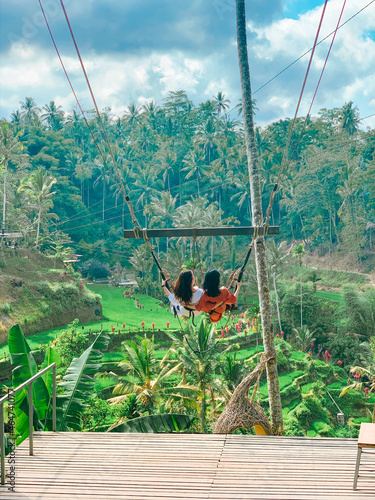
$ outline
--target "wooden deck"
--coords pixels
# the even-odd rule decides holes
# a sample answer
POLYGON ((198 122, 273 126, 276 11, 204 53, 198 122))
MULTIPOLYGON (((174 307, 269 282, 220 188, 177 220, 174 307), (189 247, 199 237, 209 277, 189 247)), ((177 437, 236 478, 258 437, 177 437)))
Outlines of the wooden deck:
POLYGON ((80 433, 36 433, 34 440, 34 456, 28 456, 28 440, 16 450, 16 492, 8 492, 8 485, 0 488, 0 498, 6 500, 69 500, 73 499, 98 500, 114 499, 129 500, 188 499, 233 500, 237 499, 278 500, 318 500, 375 499, 375 455, 363 455, 360 473, 367 467, 372 466, 372 477, 359 477, 358 490, 353 493, 352 486, 356 458, 357 440, 314 438, 224 435, 80 433))

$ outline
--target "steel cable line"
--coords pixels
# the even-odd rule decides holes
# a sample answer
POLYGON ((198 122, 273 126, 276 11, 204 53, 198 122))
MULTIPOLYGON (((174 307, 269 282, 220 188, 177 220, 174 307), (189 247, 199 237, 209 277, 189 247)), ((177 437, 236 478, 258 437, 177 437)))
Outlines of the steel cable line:
MULTIPOLYGON (((262 85, 251 94, 254 95, 265 87, 270 83, 277 78, 295 64, 314 49, 312 47, 309 49, 296 59, 278 73, 262 85)), ((340 25, 339 25, 337 29, 341 28, 358 15, 375 2, 375 0, 371 0, 371 1, 340 25)), ((318 42, 317 42, 316 46, 320 45, 323 42, 327 39, 333 34, 334 34, 336 30, 334 30, 318 42)), ((235 110, 237 106, 236 105, 225 114, 228 114, 235 110)))
MULTIPOLYGON (((312 47, 287 66, 255 91, 254 90, 253 95, 261 90, 279 76, 287 70, 305 56, 313 50, 313 47, 312 47)), ((338 29, 341 28, 358 15, 373 3, 375 2, 375 0, 372 0, 366 5, 362 8, 340 25, 334 30, 318 42, 317 42, 316 46, 320 45, 323 42, 332 35, 336 33, 338 29)))
POLYGON ((276 182, 273 189, 271 193, 269 205, 266 212, 265 220, 264 225, 267 231, 268 224, 271 211, 274 199, 278 186, 286 158, 290 143, 291 138, 301 102, 309 73, 317 42, 321 27, 324 17, 328 0, 325 0, 319 24, 317 30, 314 42, 305 76, 296 109, 290 128, 288 137, 286 145, 284 151, 276 182))
POLYGON ((51 38, 56 52, 64 72, 69 84, 78 106, 82 115, 84 119, 85 123, 89 130, 93 140, 104 163, 107 166, 105 158, 97 142, 93 132, 91 128, 84 112, 79 101, 70 79, 67 72, 56 44, 46 16, 42 5, 41 0, 38 0, 44 18, 51 38))
POLYGON ((101 117, 92 88, 87 75, 83 61, 81 57, 79 49, 65 8, 63 0, 59 0, 62 7, 65 17, 80 63, 83 72, 92 98, 99 121, 100 122, 104 137, 108 147, 119 183, 124 197, 124 199, 127 204, 135 229, 139 230, 141 229, 138 221, 134 213, 133 207, 130 201, 130 199, 125 189, 113 152, 101 117))
MULTIPOLYGON (((337 32, 344 10, 346 4, 346 0, 344 0, 340 14, 337 22, 335 31, 330 44, 329 49, 326 56, 324 64, 321 71, 319 79, 317 84, 307 113, 299 136, 297 141, 293 148, 292 155, 293 156, 297 149, 299 143, 302 137, 306 127, 307 121, 309 116, 322 79, 333 44, 336 37, 337 32)), ((280 167, 278 176, 273 191, 271 192, 269 205, 266 212, 265 221, 265 225, 267 228, 269 220, 274 200, 280 179, 283 168, 284 161, 286 158, 290 141, 298 110, 301 99, 300 98, 297 108, 293 123, 292 124, 287 143, 285 148, 283 158, 280 167)), ((310 62, 313 56, 313 52, 312 51, 310 62)), ((324 9, 323 12, 322 19, 324 15, 324 9)), ((290 163, 290 159, 288 163, 290 163)))

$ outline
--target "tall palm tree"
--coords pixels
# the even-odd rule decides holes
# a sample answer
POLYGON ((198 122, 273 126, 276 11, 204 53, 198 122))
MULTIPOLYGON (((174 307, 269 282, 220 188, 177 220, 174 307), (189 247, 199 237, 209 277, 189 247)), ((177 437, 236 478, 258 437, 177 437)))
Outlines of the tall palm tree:
POLYGON ((292 253, 293 256, 298 260, 300 271, 300 310, 301 326, 301 330, 303 327, 303 304, 302 283, 302 268, 303 258, 306 253, 303 242, 293 248, 292 253))
POLYGON ((273 240, 267 248, 267 259, 269 266, 271 276, 272 276, 274 288, 276 305, 280 332, 283 331, 281 321, 281 317, 280 313, 278 296, 277 283, 277 277, 280 275, 288 257, 286 250, 287 243, 284 241, 280 242, 277 246, 273 240))
MULTIPOLYGON (((237 34, 237 43, 241 80, 244 127, 250 183, 250 188, 252 211, 252 226, 261 226, 263 222, 262 204, 257 150, 256 145, 253 114, 254 110, 254 104, 252 99, 247 47, 245 7, 245 0, 236 0, 237 34)), ((258 237, 255 243, 255 257, 257 269, 258 286, 262 323, 265 355, 269 360, 267 364, 267 376, 271 419, 273 432, 281 434, 283 427, 282 410, 277 370, 276 355, 272 324, 272 314, 267 271, 264 237, 258 237)))
POLYGON ((158 172, 154 166, 147 167, 149 168, 144 167, 139 169, 139 172, 135 172, 132 176, 136 179, 133 185, 132 194, 137 201, 136 206, 140 205, 144 207, 151 195, 154 195, 162 190, 163 186, 162 180, 157 178, 158 172))
POLYGON ((140 109, 135 103, 131 103, 127 108, 125 112, 125 118, 128 125, 130 129, 135 128, 137 124, 141 123, 141 116, 140 109))
POLYGON ((186 166, 180 170, 183 171, 188 171, 184 179, 188 179, 192 177, 195 173, 197 182, 197 190, 198 198, 200 195, 200 180, 204 174, 205 175, 208 170, 204 163, 204 157, 201 150, 196 147, 192 150, 190 150, 183 160, 183 162, 186 166))
POLYGON ((225 95, 220 90, 217 95, 218 96, 214 96, 213 95, 217 109, 218 116, 222 113, 225 113, 228 108, 229 108, 230 100, 225 98, 225 95))
POLYGON ((198 135, 196 141, 197 143, 202 145, 205 153, 206 158, 206 162, 209 166, 212 160, 212 157, 216 149, 218 144, 216 121, 212 118, 210 118, 198 127, 198 135))
POLYGON ((102 185, 102 220, 105 221, 105 208, 106 190, 106 186, 110 183, 111 176, 107 165, 109 165, 111 161, 110 153, 104 154, 105 163, 100 155, 95 160, 95 164, 97 165, 99 172, 93 184, 94 189, 100 182, 102 185))
POLYGON ((63 110, 61 106, 56 106, 55 101, 50 101, 49 105, 47 104, 42 108, 43 112, 40 117, 46 124, 48 128, 54 130, 58 130, 61 128, 63 119, 64 119, 64 114, 63 110))
POLYGON ((156 162, 160 163, 163 174, 163 179, 166 184, 169 191, 170 191, 170 173, 173 174, 175 165, 176 165, 177 157, 176 153, 171 149, 170 149, 168 145, 164 145, 163 147, 159 149, 156 155, 156 162))
POLYGON ((6 217, 7 191, 6 193, 7 183, 7 175, 8 165, 10 161, 17 165, 27 161, 28 157, 27 155, 20 155, 20 153, 23 149, 23 145, 19 140, 20 131, 14 136, 8 124, 3 122, 0 128, 0 162, 4 167, 3 197, 2 226, 2 234, 4 234, 5 229, 6 217))
POLYGON ((34 99, 30 97, 26 97, 24 102, 20 102, 21 108, 21 115, 23 120, 26 125, 34 125, 39 123, 39 117, 40 109, 37 105, 34 99))
MULTIPOLYGON (((37 223, 36 246, 38 248, 39 241, 40 227, 43 214, 47 214, 49 209, 53 206, 52 197, 56 192, 51 190, 53 185, 58 181, 47 172, 45 172, 43 167, 41 167, 29 176, 23 179, 19 188, 18 187, 18 192, 25 192, 28 197, 30 198, 32 203, 34 203, 37 210, 37 223)), ((58 217, 53 214, 49 214, 50 218, 52 215, 56 218, 58 217)))
MULTIPOLYGON (((162 225, 162 227, 167 227, 171 225, 173 220, 173 217, 175 213, 175 209, 178 196, 173 197, 169 191, 162 191, 161 193, 151 197, 151 202, 147 205, 145 210, 152 216, 151 224, 155 224, 162 225)), ((169 239, 167 236, 166 241, 166 246, 167 262, 169 259, 168 251, 169 245, 169 239)))
POLYGON ((360 120, 357 106, 354 107, 352 101, 347 102, 341 109, 339 121, 340 119, 342 129, 346 131, 350 137, 358 133, 360 120))

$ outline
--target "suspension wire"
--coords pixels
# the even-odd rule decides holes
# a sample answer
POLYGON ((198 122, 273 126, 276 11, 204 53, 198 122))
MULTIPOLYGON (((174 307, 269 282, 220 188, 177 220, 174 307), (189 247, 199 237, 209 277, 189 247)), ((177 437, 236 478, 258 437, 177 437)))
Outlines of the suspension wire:
POLYGON ((267 232, 268 224, 273 203, 280 179, 283 170, 293 131, 302 99, 305 87, 309 73, 317 42, 317 41, 321 27, 323 21, 328 0, 325 0, 320 20, 316 34, 310 58, 301 90, 294 117, 291 124, 287 141, 284 151, 276 182, 273 189, 271 193, 269 205, 266 212, 265 221, 264 225, 266 229, 265 232, 267 232))
POLYGON ((109 169, 106 160, 102 151, 101 150, 87 119, 85 113, 82 108, 72 84, 67 72, 56 44, 49 24, 44 10, 42 5, 41 0, 38 0, 45 21, 56 52, 64 72, 69 84, 78 106, 83 117, 86 125, 88 128, 95 145, 98 150, 100 156, 101 156, 106 167, 109 169))
POLYGON ((133 207, 130 201, 128 194, 126 193, 124 185, 110 144, 96 101, 86 71, 76 40, 74 36, 72 28, 65 8, 63 0, 59 0, 62 7, 65 17, 80 63, 83 72, 94 104, 107 146, 118 178, 123 195, 128 207, 134 226, 134 230, 140 230, 140 226, 138 221, 134 213, 133 207))
MULTIPOLYGON (((72 28, 65 8, 63 0, 59 0, 67 23, 80 63, 81 67, 85 77, 95 108, 103 133, 115 170, 124 199, 128 207, 134 227, 134 232, 137 239, 139 239, 141 229, 134 212, 133 206, 125 189, 113 152, 98 108, 94 94, 92 90, 78 46, 74 36, 72 28)), ((144 239, 150 250, 153 256, 155 261, 157 261, 156 255, 147 235, 146 230, 144 230, 144 239)), ((56 50, 57 52, 57 47, 55 43, 44 12, 41 0, 38 0, 51 36, 56 50)), ((108 170, 108 166, 103 155, 102 155, 105 165, 108 170)), ((70 82, 72 92, 76 95, 73 88, 70 82)), ((66 77, 67 75, 64 65, 63 67, 66 77)), ((58 54, 62 65, 62 60, 58 52, 58 54)), ((79 103, 80 110, 83 112, 81 107, 79 103)), ((85 120, 87 125, 89 123, 85 120)), ((68 79, 69 83, 70 79, 68 79)), ((84 112, 83 115, 85 117, 84 112)))
MULTIPOLYGON (((278 73, 255 90, 251 95, 254 95, 265 87, 270 83, 277 78, 295 64, 305 56, 312 51, 314 47, 312 47, 306 51, 300 56, 288 65, 278 73)), ((338 25, 338 29, 339 29, 346 25, 350 21, 362 12, 372 4, 375 0, 371 0, 371 1, 358 11, 339 26, 338 25)), ((319 41, 316 45, 317 46, 321 44, 333 34, 334 34, 336 30, 334 30, 319 41)), ((226 116, 227 115, 236 109, 238 105, 237 105, 226 112, 226 116)))
MULTIPOLYGON (((273 77, 252 93, 254 94, 261 90, 278 77, 296 63, 306 55, 314 49, 314 46, 305 52, 273 77)), ((333 34, 337 32, 337 30, 341 28, 358 15, 373 3, 375 0, 372 0, 366 5, 362 8, 340 25, 333 31, 326 36, 317 43, 316 46, 320 45, 323 42, 333 34)))
MULTIPOLYGON (((293 156, 296 151, 302 137, 304 133, 310 113, 322 79, 333 44, 335 39, 344 10, 346 4, 346 0, 344 0, 343 3, 334 34, 331 41, 319 79, 317 84, 307 113, 298 138, 293 148, 291 156, 293 156)), ((270 216, 274 200, 278 186, 278 182, 280 181, 281 172, 283 168, 283 162, 282 162, 279 170, 279 174, 273 190, 271 194, 270 199, 269 205, 266 212, 265 221, 265 226, 268 226, 270 216)), ((289 143, 288 141, 286 148, 284 152, 284 156, 283 161, 285 157, 289 143)), ((288 165, 292 162, 289 160, 286 165, 288 165)))

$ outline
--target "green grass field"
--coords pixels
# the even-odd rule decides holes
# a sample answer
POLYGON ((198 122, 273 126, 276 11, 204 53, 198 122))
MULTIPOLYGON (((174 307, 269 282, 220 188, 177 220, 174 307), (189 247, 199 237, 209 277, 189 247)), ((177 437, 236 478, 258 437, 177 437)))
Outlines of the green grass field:
POLYGON ((317 291, 315 294, 317 297, 333 301, 342 303, 344 300, 342 295, 338 293, 329 292, 325 291, 317 291))
MULTIPOLYGON (((103 308, 103 321, 86 323, 81 325, 87 330, 98 331, 102 329, 106 331, 110 331, 113 325, 116 329, 123 329, 122 324, 125 323, 127 331, 128 329, 137 331, 142 329, 142 322, 145 322, 144 327, 146 331, 153 331, 152 323, 154 323, 154 330, 165 330, 169 321, 169 329, 180 329, 179 321, 170 311, 168 305, 158 300, 146 295, 136 294, 134 296, 144 308, 142 309, 136 307, 136 300, 122 297, 124 289, 106 285, 90 285, 88 288, 95 293, 101 295, 103 308)), ((36 349, 42 344, 48 344, 57 338, 65 330, 67 325, 61 327, 41 332, 27 337, 28 342, 32 350, 36 349)), ((0 346, 0 356, 5 352, 9 355, 8 345, 4 344, 0 346)), ((221 323, 226 324, 227 320, 227 315, 223 320, 217 324, 218 329, 221 327, 221 323)), ((181 323, 184 324, 184 319, 181 319, 181 323)))
MULTIPOLYGON (((152 329, 152 323, 155 323, 154 329, 165 330, 169 321, 171 329, 176 329, 180 327, 178 321, 168 309, 168 306, 157 300, 148 296, 138 294, 134 295, 145 309, 140 309, 136 307, 136 300, 122 297, 123 289, 106 285, 93 285, 88 288, 93 292, 102 296, 103 314, 104 318, 102 321, 86 323, 82 325, 87 330, 99 331, 103 329, 107 331, 111 330, 112 326, 123 329, 122 324, 125 323, 127 329, 141 330, 143 321, 145 321, 145 330, 152 329)), ((28 342, 32 350, 37 349, 41 343, 48 344, 54 340, 65 330, 67 325, 61 327, 41 332, 27 337, 28 342)), ((8 345, 4 344, 0 346, 0 353, 9 355, 8 345)))

